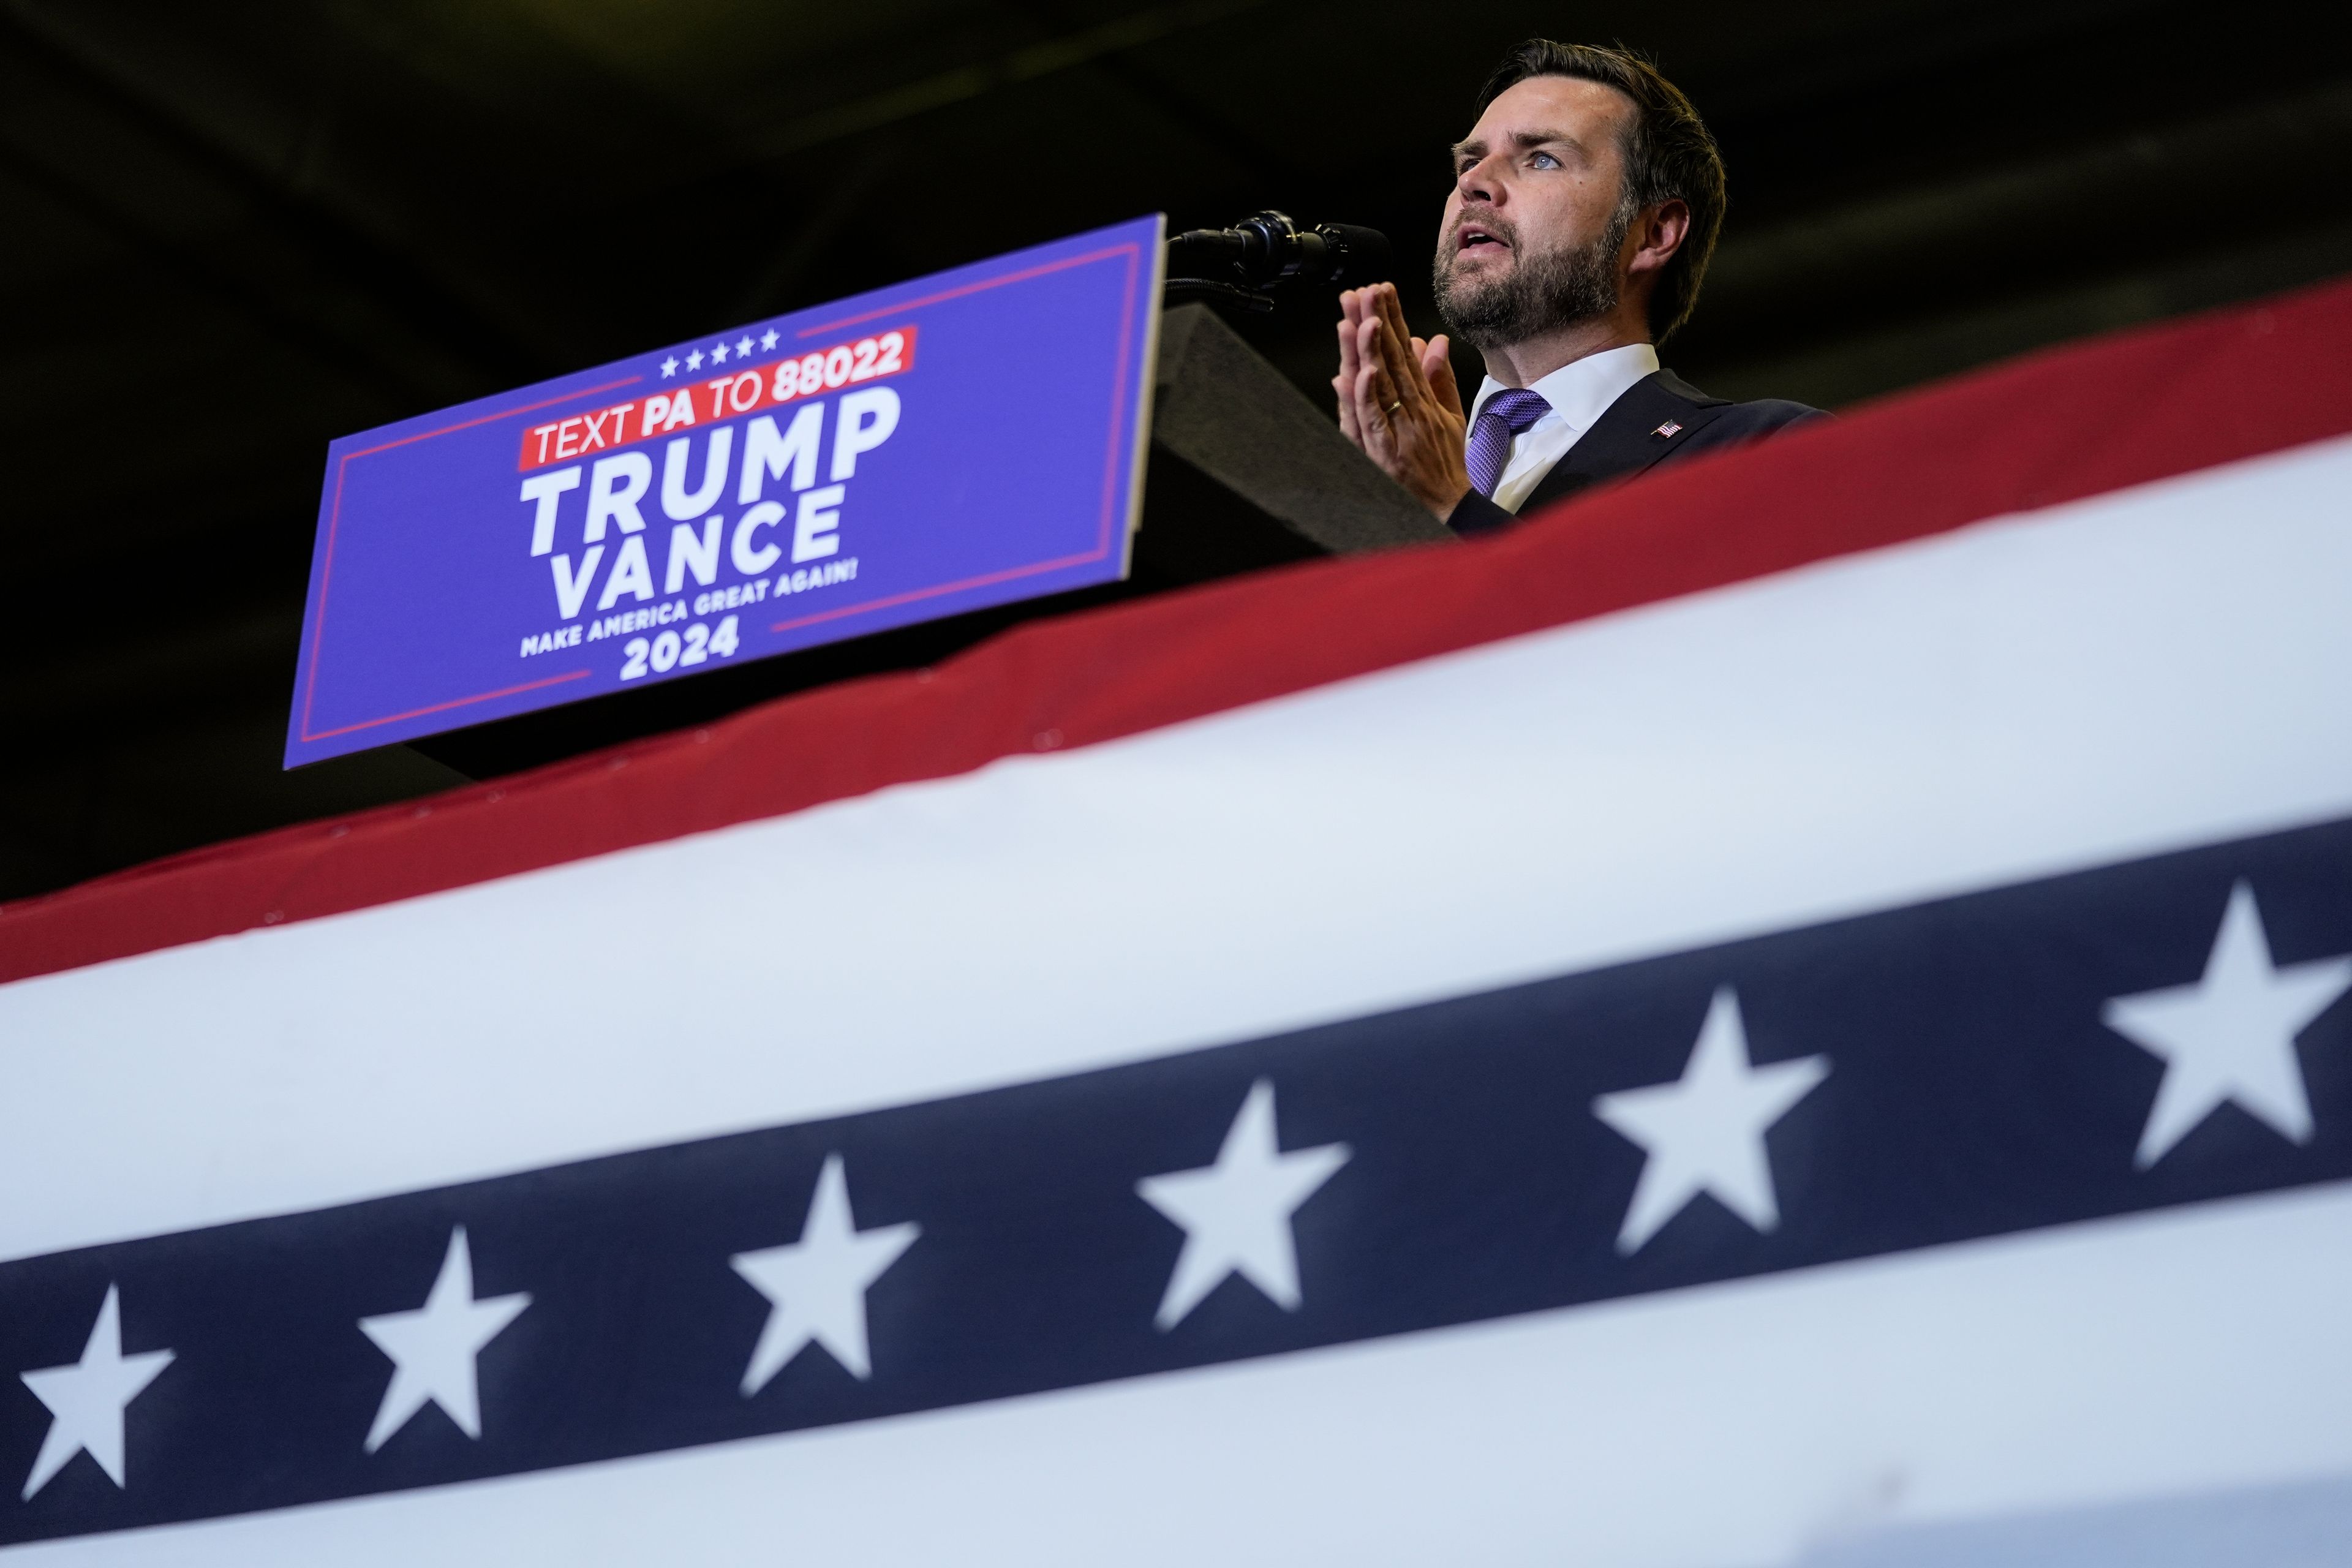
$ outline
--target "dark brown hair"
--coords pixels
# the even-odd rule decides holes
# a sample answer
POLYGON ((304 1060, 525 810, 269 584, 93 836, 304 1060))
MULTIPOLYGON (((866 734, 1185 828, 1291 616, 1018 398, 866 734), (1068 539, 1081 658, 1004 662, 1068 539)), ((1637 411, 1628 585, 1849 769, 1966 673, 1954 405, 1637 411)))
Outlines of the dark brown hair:
POLYGON ((1561 76, 1595 81, 1622 92, 1637 108, 1622 148, 1626 169, 1623 201, 1637 209, 1679 198, 1690 211, 1690 225, 1682 245, 1659 275, 1649 306, 1649 326, 1660 343, 1689 318, 1722 224, 1727 201, 1725 170, 1717 146, 1690 100, 1647 60, 1631 51, 1533 38, 1511 49, 1490 76, 1477 100, 1474 119, 1511 86, 1538 76, 1561 76))

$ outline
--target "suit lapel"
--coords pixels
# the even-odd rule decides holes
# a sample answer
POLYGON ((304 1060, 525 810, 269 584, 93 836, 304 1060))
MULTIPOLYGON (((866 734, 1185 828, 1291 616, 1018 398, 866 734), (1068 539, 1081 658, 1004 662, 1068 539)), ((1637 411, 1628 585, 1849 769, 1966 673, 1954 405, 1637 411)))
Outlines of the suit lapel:
POLYGON ((1643 378, 1620 396, 1549 471, 1517 510, 1523 516, 1600 482, 1641 472, 1684 445, 1688 437, 1732 405, 1726 399, 1710 397, 1664 369, 1643 378), (1677 426, 1670 435, 1657 434, 1669 424, 1677 426))

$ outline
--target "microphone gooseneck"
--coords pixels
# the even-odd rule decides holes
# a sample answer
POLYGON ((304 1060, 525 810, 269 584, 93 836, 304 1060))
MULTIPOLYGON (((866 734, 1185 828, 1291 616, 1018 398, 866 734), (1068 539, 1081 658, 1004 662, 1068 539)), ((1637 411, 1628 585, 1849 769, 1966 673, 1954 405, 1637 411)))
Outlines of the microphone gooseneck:
POLYGON ((1275 288, 1299 285, 1358 285, 1387 278, 1390 256, 1389 239, 1376 228, 1331 223, 1306 228, 1278 211, 1266 210, 1226 228, 1187 231, 1169 239, 1168 299, 1200 297, 1225 299, 1262 311, 1273 309, 1275 288))

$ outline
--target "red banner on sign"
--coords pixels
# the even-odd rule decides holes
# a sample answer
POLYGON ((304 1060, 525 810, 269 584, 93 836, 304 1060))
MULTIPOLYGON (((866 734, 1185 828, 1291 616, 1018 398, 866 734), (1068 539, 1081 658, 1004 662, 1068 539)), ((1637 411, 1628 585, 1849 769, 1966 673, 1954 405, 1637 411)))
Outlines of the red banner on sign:
POLYGON ((897 374, 912 367, 918 329, 909 324, 710 378, 529 428, 523 436, 518 467, 520 472, 572 460, 790 402, 843 386, 897 374))

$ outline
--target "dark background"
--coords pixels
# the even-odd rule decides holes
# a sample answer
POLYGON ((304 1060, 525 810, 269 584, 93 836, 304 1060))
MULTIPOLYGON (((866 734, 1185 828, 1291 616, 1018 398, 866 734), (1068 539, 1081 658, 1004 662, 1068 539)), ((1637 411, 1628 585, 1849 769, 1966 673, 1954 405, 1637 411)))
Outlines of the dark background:
MULTIPOLYGON (((1699 102, 1730 164, 1732 215, 1695 321, 1664 357, 1708 391, 1840 405, 2065 338, 2278 289, 2352 268, 2352 65, 2336 5, 2215 6, 2105 0, 1836 0, 1807 6, 1286 0, 874 0, 826 5, 741 0, 284 0, 260 4, 0 0, 0 527, 8 636, 0 660, 0 898, 20 897, 229 836, 447 787, 460 776, 402 747, 284 773, 278 766, 325 443, 336 436, 629 353, 1159 208, 1179 226, 1223 223, 1264 205, 1388 229, 1416 313, 1453 140, 1493 58, 1530 33, 1643 47, 1699 102)), ((1328 299, 1240 326, 1318 399, 1330 365, 1328 299)))

